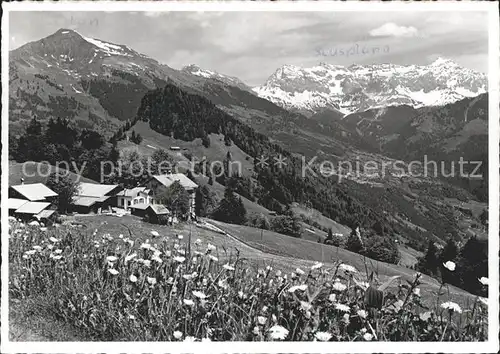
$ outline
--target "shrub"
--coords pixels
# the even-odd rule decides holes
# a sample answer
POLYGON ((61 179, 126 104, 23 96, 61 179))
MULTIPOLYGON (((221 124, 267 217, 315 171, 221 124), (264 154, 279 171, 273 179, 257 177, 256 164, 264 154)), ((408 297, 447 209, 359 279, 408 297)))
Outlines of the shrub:
POLYGON ((294 216, 286 215, 283 215, 275 217, 271 220, 271 230, 280 233, 294 237, 301 238, 302 228, 299 218, 294 216))
POLYGON ((254 213, 253 214, 249 216, 247 223, 248 226, 254 227, 266 230, 270 230, 271 226, 269 219, 262 213, 258 214, 254 213))
POLYGON ((397 264, 401 257, 400 253, 398 249, 397 245, 392 238, 376 235, 374 235, 366 239, 365 249, 363 254, 368 257, 381 261, 389 263, 397 264))

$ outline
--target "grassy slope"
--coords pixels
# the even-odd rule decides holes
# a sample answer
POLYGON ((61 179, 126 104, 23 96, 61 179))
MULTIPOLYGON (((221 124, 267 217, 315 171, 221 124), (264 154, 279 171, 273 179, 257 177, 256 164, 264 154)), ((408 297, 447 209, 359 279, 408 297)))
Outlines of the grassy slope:
MULTIPOLYGON (((148 239, 154 244, 160 242, 163 237, 173 237, 182 233, 184 242, 188 242, 190 233, 192 246, 198 238, 202 239, 204 244, 209 243, 217 246, 217 252, 221 263, 239 252, 240 257, 250 261, 250 266, 262 268, 268 265, 289 273, 298 267, 306 271, 317 261, 324 261, 326 268, 332 266, 331 262, 339 260, 354 266, 362 273, 358 277, 364 279, 364 264, 362 258, 358 255, 342 249, 330 246, 322 246, 314 242, 294 238, 268 231, 263 232, 263 241, 259 229, 243 226, 226 224, 208 219, 206 221, 221 228, 230 235, 220 233, 194 225, 182 224, 172 227, 149 224, 134 216, 117 217, 102 215, 67 216, 62 224, 72 223, 80 225, 89 238, 96 229, 99 234, 107 233, 116 238, 121 234, 134 239, 137 245, 148 239), (151 230, 159 231, 160 238, 152 240, 151 230)), ((82 336, 72 326, 56 319, 44 310, 43 302, 33 299, 25 299, 19 302, 11 302, 9 307, 10 319, 10 338, 14 341, 68 341, 91 340, 82 336)), ((383 281, 392 275, 400 275, 404 279, 412 279, 414 271, 394 265, 368 260, 368 266, 377 269, 379 281, 383 281)), ((424 302, 434 301, 439 285, 438 281, 423 275, 423 283, 420 287, 424 302)), ((471 295, 460 289, 450 287, 452 300, 462 304, 470 299, 471 295)))
MULTIPOLYGON (((365 272, 365 264, 362 256, 344 249, 295 238, 269 231, 264 231, 262 240, 261 237, 261 230, 244 226, 228 224, 212 220, 209 221, 219 227, 238 239, 250 246, 264 251, 265 252, 288 258, 292 264, 298 259, 317 261, 326 263, 339 260, 355 266, 361 272, 365 272)), ((368 270, 378 272, 378 276, 381 282, 391 276, 400 275, 403 279, 412 280, 416 272, 404 267, 377 261, 366 258, 368 270)), ((434 298, 439 288, 440 284, 436 279, 423 275, 421 288, 424 295, 428 298, 434 298)), ((468 297, 468 293, 460 289, 450 286, 450 290, 455 300, 458 301, 463 300, 468 297)))
MULTIPOLYGON (((210 145, 207 149, 201 144, 201 139, 196 139, 190 142, 185 141, 166 136, 151 129, 148 123, 139 121, 131 129, 142 136, 143 140, 139 146, 129 142, 121 141, 118 147, 122 150, 127 149, 138 149, 140 153, 147 155, 152 154, 156 148, 161 148, 170 151, 170 146, 175 146, 179 147, 185 151, 189 151, 194 156, 200 159, 204 156, 210 161, 223 161, 228 151, 231 152, 233 161, 239 161, 241 164, 241 171, 244 176, 251 176, 253 169, 253 159, 235 145, 227 146, 224 144, 223 135, 217 134, 209 134, 210 145)), ((188 161, 180 152, 171 152, 172 156, 179 161, 188 161)), ((235 163, 233 167, 236 172, 237 168, 235 163)))
MULTIPOLYGON (((51 172, 58 171, 63 174, 67 172, 66 170, 50 165, 36 162, 37 163, 32 163, 26 164, 23 171, 23 163, 17 163, 11 161, 9 164, 9 185, 17 185, 21 183, 21 178, 24 178, 24 183, 28 184, 35 183, 46 183, 46 181, 51 172)), ((78 180, 79 182, 98 183, 92 180, 76 174, 72 172, 69 172, 69 175, 72 180, 78 180)))
POLYGON ((316 222, 323 227, 331 228, 333 233, 340 233, 344 235, 350 235, 351 229, 345 226, 340 224, 333 220, 325 216, 318 211, 314 209, 305 207, 296 203, 292 206, 292 210, 298 215, 302 214, 307 217, 316 222))

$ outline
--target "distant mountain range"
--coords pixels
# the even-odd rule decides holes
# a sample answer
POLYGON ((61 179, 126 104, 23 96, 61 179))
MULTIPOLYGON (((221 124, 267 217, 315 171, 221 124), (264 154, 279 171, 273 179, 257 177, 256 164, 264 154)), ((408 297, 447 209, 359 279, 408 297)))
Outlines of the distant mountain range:
POLYGON ((439 58, 428 66, 419 66, 415 65, 403 66, 391 64, 357 65, 352 65, 348 67, 323 63, 310 68, 303 68, 292 65, 285 65, 278 69, 269 78, 265 84, 253 89, 259 96, 267 99, 285 108, 295 110, 309 114, 316 113, 324 109, 334 109, 346 114, 374 108, 401 105, 407 105, 417 108, 424 106, 437 106, 455 102, 464 98, 476 96, 487 91, 487 75, 464 68, 449 59, 439 58))

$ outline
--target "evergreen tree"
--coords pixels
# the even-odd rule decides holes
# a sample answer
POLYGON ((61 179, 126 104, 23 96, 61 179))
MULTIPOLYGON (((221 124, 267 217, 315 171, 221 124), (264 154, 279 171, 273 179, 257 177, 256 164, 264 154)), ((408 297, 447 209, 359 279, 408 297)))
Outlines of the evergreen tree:
POLYGON ((457 285, 463 289, 480 296, 487 296, 488 292, 477 279, 483 277, 488 277, 488 240, 481 240, 476 237, 471 237, 463 246, 460 251, 456 264, 456 269, 457 285))
POLYGON ((210 146, 210 140, 208 136, 208 135, 205 134, 202 138, 202 144, 205 148, 209 148, 210 146))
POLYGON ((46 185, 51 189, 58 194, 57 198, 55 203, 57 207, 59 212, 63 213, 67 212, 72 202, 73 198, 78 192, 78 185, 71 179, 67 173, 60 173, 56 171, 50 174, 47 180, 46 185))
POLYGON ((32 161, 42 161, 45 156, 44 154, 46 145, 44 137, 42 133, 42 127, 35 117, 30 121, 28 126, 24 135, 20 136, 17 142, 17 150, 14 154, 14 158, 19 162, 32 161))
POLYGON ((233 189, 229 186, 225 188, 224 197, 220 202, 217 208, 213 213, 214 219, 219 220, 225 222, 236 224, 244 224, 246 220, 246 210, 243 204, 241 197, 237 197, 234 193, 233 189))
POLYGON ((164 149, 156 149, 151 156, 150 174, 155 175, 170 173, 175 169, 176 163, 172 156, 164 149))
POLYGON ((443 266, 446 261, 451 261, 455 262, 458 254, 458 249, 455 243, 452 238, 449 238, 445 246, 441 251, 439 257, 439 270, 440 268, 442 282, 455 285, 459 285, 459 280, 457 279, 456 272, 450 270, 443 266))
POLYGON ((83 147, 88 150, 98 149, 104 144, 103 137, 98 133, 94 131, 85 129, 81 132, 80 136, 80 140, 82 144, 83 147))
POLYGON ((216 206, 216 197, 215 193, 211 192, 207 186, 203 186, 196 189, 195 200, 195 207, 196 215, 203 217, 210 215, 214 210, 216 206))
POLYGON ((135 143, 138 145, 140 145, 143 139, 141 135, 139 134, 136 135, 135 143))
POLYGON ((326 240, 333 240, 333 233, 331 228, 329 228, 328 233, 326 240))
POLYGON ((362 254, 364 250, 364 247, 359 228, 359 226, 358 226, 352 230, 346 242, 345 246, 347 250, 357 253, 362 254))
POLYGON ((159 193, 158 200, 168 208, 176 215, 186 216, 189 211, 189 202, 190 200, 189 195, 182 185, 177 181, 176 181, 163 191, 159 193))
POLYGON ((437 271, 439 262, 437 254, 437 249, 433 241, 429 239, 427 250, 425 256, 420 258, 417 267, 418 270, 429 275, 433 275, 437 274, 437 271))
POLYGON ((486 226, 488 222, 488 214, 487 210, 483 210, 483 211, 480 216, 480 220, 482 224, 482 225, 486 226))

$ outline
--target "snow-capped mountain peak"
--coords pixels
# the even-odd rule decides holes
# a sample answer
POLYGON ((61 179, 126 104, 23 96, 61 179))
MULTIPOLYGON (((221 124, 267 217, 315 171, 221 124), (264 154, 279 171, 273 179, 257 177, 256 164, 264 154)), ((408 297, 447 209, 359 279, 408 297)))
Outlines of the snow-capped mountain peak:
POLYGON ((214 79, 232 86, 236 86, 242 89, 250 91, 252 89, 245 84, 239 79, 235 77, 221 74, 215 71, 204 69, 195 64, 191 64, 186 66, 181 69, 183 72, 208 79, 214 79))
POLYGON ((455 66, 459 66, 457 63, 450 59, 442 57, 438 57, 435 61, 430 64, 430 65, 435 67, 438 66, 451 66, 449 65, 455 66))
POLYGON ((427 66, 384 64, 362 65, 354 64, 348 67, 324 63, 308 68, 304 68, 293 65, 285 65, 277 69, 262 86, 252 89, 260 96, 288 109, 304 111, 313 113, 325 109, 336 109, 346 114, 377 107, 406 104, 415 107, 444 105, 464 98, 478 95, 487 91, 487 79, 486 75, 462 67, 450 59, 440 57, 427 66))

